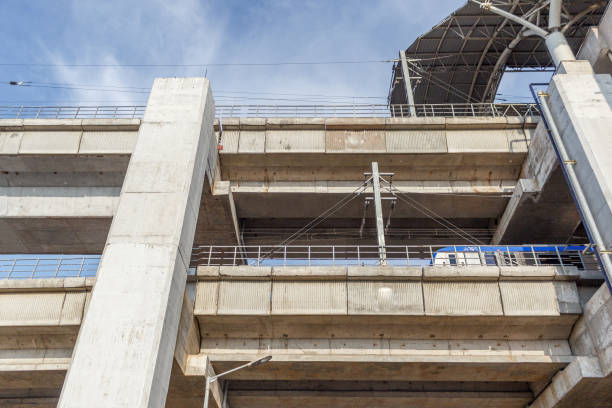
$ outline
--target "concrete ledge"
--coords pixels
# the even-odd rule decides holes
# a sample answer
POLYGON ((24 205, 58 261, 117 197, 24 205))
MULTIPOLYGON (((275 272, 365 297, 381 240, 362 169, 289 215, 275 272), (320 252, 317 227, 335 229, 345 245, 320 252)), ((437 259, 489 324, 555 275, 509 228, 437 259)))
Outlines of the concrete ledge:
POLYGON ((418 281, 422 279, 423 273, 423 268, 415 266, 411 267, 376 266, 348 266, 348 273, 347 275, 349 280, 414 280, 418 281))
POLYGON ((95 277, 81 278, 61 278, 39 279, 8 279, 0 280, 0 293, 23 292, 54 292, 77 291, 87 290, 92 288, 95 282, 95 277))
POLYGON ((118 118, 114 119, 106 118, 94 118, 90 119, 0 119, 0 131, 23 130, 41 131, 48 130, 71 131, 94 130, 138 130, 141 120, 137 118, 118 118))
POLYGON ((339 280, 345 281, 347 277, 347 266, 281 266, 281 267, 272 267, 272 278, 275 280, 339 280))
POLYGON ((219 274, 220 266, 208 266, 198 265, 196 271, 196 275, 198 280, 217 280, 220 276, 219 274))
POLYGON ((547 267, 515 266, 509 267, 502 266, 500 269, 500 280, 508 280, 512 281, 521 280, 545 280, 550 281, 554 279, 557 273, 555 266, 547 267))
POLYGON ((500 274, 500 269, 496 266, 432 266, 423 268, 423 281, 498 281, 500 274))
POLYGON ((239 266, 220 266, 218 272, 219 278, 224 279, 233 279, 248 280, 252 279, 259 280, 264 279, 268 280, 272 275, 272 268, 270 267, 239 266))
MULTIPOLYGON (((535 127, 539 121, 539 117, 525 117, 513 116, 511 117, 458 117, 454 118, 440 117, 404 117, 382 118, 378 117, 366 118, 355 118, 345 117, 341 118, 317 117, 308 118, 302 117, 288 118, 284 117, 280 118, 271 117, 267 118, 223 118, 223 130, 281 129, 292 130, 300 129, 307 130, 364 130, 369 129, 392 130, 458 129, 518 129, 535 127)), ((215 130, 219 131, 219 120, 215 119, 215 130)))

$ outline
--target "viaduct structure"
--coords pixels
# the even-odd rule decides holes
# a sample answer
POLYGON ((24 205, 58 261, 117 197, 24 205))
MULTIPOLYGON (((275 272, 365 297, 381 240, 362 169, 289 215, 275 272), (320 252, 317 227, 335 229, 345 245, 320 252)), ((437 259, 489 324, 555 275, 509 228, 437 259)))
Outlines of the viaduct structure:
MULTIPOLYGON (((612 251, 611 71, 612 13, 605 3, 574 2, 563 5, 561 15, 576 59, 554 60, 547 53, 544 40, 520 43, 528 34, 506 18, 490 17, 495 5, 468 4, 444 21, 437 47, 418 48, 440 33, 439 26, 402 53, 393 75, 389 106, 377 107, 249 108, 215 106, 212 88, 206 78, 157 78, 153 84, 147 106, 115 109, 5 108, 0 123, 0 261, 0 407, 202 408, 207 393, 209 407, 255 408, 294 407, 612 407, 612 301, 606 264, 612 251), (537 64, 557 69, 535 104, 495 104, 492 99, 505 66, 537 64), (458 55, 449 72, 415 63, 418 53, 458 55), (469 52, 493 26, 511 51, 491 46, 476 59, 469 52), (256 360, 260 362, 217 378, 227 371, 256 360), (506 35, 509 26, 517 32, 513 39, 506 35), (451 87, 435 88, 442 79, 451 87)), ((543 26, 548 2, 526 1, 496 6, 543 26)))

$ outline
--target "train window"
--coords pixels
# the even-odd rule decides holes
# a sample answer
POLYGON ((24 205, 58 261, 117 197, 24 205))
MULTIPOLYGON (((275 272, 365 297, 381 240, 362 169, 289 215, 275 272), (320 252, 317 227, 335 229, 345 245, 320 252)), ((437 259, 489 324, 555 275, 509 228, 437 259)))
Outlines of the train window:
POLYGON ((449 259, 449 264, 452 265, 457 265, 457 259, 456 254, 450 254, 448 255, 449 259))

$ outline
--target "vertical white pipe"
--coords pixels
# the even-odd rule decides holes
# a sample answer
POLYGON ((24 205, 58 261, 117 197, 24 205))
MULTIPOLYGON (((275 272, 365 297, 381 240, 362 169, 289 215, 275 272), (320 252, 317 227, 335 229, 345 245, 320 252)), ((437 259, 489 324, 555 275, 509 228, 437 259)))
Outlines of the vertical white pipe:
POLYGON ((556 31, 560 28, 561 24, 561 12, 562 0, 550 0, 549 11, 548 29, 551 31, 556 31))
POLYGON ((544 117, 548 125, 555 145, 557 149, 562 162, 560 164, 565 167, 568 180, 573 191, 579 207, 581 211, 597 250, 604 269, 603 273, 606 275, 608 282, 612 282, 612 261, 608 252, 601 252, 607 250, 591 211, 581 186, 574 169, 574 162, 570 159, 557 127, 551 113, 544 93, 539 93, 538 96, 544 117))

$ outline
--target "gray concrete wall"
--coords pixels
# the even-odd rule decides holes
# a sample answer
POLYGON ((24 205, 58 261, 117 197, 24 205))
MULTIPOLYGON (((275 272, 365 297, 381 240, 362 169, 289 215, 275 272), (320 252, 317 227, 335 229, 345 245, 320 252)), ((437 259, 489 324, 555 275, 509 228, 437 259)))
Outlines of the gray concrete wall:
POLYGON ((208 81, 202 78, 181 78, 177 79, 159 79, 155 81, 122 189, 118 206, 101 260, 96 284, 85 320, 80 330, 72 361, 60 398, 58 407, 163 407, 167 394, 188 267, 213 131, 214 105, 208 81))

